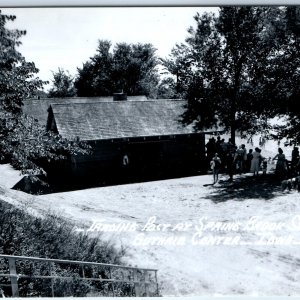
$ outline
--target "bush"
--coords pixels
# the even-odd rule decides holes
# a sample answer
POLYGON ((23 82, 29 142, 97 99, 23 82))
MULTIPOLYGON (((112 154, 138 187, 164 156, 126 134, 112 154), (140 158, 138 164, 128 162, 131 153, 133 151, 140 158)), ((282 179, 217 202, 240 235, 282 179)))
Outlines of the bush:
MULTIPOLYGON (((55 214, 49 213, 42 218, 33 216, 27 213, 25 209, 19 209, 7 203, 0 200, 0 253, 9 255, 32 256, 46 258, 97 262, 115 264, 121 264, 121 259, 124 254, 124 250, 117 251, 111 243, 107 242, 101 241, 99 237, 90 238, 86 233, 76 233, 72 223, 55 214)), ((75 278, 71 280, 63 280, 55 279, 55 296, 84 296, 95 289, 96 284, 91 281, 78 280, 82 271, 82 269, 75 265, 65 264, 55 264, 50 272, 49 263, 38 262, 32 263, 28 261, 17 261, 17 267, 18 273, 24 275, 42 275, 46 276, 52 274, 56 276, 65 276, 75 278)), ((38 279, 34 280, 30 279, 19 279, 19 292, 20 296, 51 296, 51 279, 38 279)), ((103 268, 85 266, 84 269, 86 276, 90 273, 94 277, 100 277, 104 278, 108 271, 103 268)), ((8 265, 4 261, 0 261, 0 273, 8 273, 8 265)), ((9 283, 8 279, 0 277, 0 285, 9 283)), ((4 291, 5 295, 11 295, 10 287, 6 287, 4 291)))

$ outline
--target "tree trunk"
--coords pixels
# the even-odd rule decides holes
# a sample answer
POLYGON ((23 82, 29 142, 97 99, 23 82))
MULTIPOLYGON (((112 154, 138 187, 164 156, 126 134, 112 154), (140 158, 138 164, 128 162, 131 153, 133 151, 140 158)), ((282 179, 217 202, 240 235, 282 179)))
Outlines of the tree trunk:
POLYGON ((235 121, 236 120, 232 121, 231 130, 231 141, 234 146, 235 144, 235 134, 236 130, 235 125, 235 121))
POLYGON ((239 99, 238 92, 240 84, 240 77, 242 66, 242 62, 240 59, 239 63, 237 59, 235 65, 234 84, 231 107, 231 141, 234 146, 235 144, 236 122, 236 120, 237 104, 239 103, 239 99))
POLYGON ((236 97, 235 94, 232 100, 231 111, 230 119, 231 118, 230 122, 231 124, 231 142, 234 146, 235 145, 235 141, 236 125, 236 97))

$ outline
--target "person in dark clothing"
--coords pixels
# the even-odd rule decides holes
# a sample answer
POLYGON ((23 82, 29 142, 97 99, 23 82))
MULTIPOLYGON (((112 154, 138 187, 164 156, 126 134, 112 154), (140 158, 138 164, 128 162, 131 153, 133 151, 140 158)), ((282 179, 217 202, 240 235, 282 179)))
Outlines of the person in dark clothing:
POLYGON ((298 171, 299 171, 297 167, 297 166, 299 159, 299 148, 295 146, 294 145, 294 149, 292 151, 291 159, 291 163, 292 173, 293 171, 294 175, 298 175, 298 171))
POLYGON ((205 146, 206 146, 206 151, 207 161, 210 162, 216 152, 216 147, 215 140, 214 138, 210 138, 208 142, 205 146))
POLYGON ((227 172, 229 176, 229 180, 231 183, 233 179, 234 169, 234 163, 235 151, 235 147, 231 147, 229 151, 227 153, 225 157, 226 161, 225 163, 226 165, 227 172))
POLYGON ((224 160, 224 156, 223 149, 221 143, 222 145, 222 141, 220 136, 217 137, 216 146, 216 152, 218 153, 223 165, 224 160))
POLYGON ((245 172, 246 168, 245 163, 247 158, 247 154, 246 149, 244 144, 243 144, 237 149, 236 150, 234 159, 234 163, 236 164, 238 171, 240 174, 244 172, 245 172))
POLYGON ((216 148, 220 147, 221 142, 221 138, 218 134, 217 139, 217 140, 215 144, 216 144, 216 148))
POLYGON ((286 179, 288 171, 287 162, 285 155, 283 154, 283 150, 280 148, 278 148, 278 154, 272 159, 275 160, 277 159, 275 174, 280 178, 286 179))
POLYGON ((263 175, 266 175, 267 174, 268 162, 266 158, 264 158, 262 162, 262 167, 263 175))
POLYGON ((249 149, 249 152, 247 154, 246 169, 247 172, 250 172, 251 164, 251 162, 253 158, 253 154, 251 153, 253 153, 253 149, 249 149))

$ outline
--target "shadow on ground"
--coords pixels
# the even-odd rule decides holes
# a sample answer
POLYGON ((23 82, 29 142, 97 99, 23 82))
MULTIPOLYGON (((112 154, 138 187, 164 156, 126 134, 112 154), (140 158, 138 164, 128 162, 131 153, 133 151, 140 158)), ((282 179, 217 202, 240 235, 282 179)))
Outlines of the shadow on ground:
POLYGON ((240 201, 251 199, 262 199, 269 200, 279 195, 277 193, 282 193, 281 184, 281 180, 277 179, 273 174, 268 174, 266 175, 261 175, 257 177, 247 175, 239 177, 234 177, 232 182, 225 181, 220 180, 219 183, 215 186, 216 192, 207 197, 216 203, 222 202, 234 199, 240 201))
POLYGON ((17 183, 11 189, 22 191, 29 194, 38 195, 62 192, 66 192, 91 188, 112 186, 126 184, 130 184, 148 182, 193 176, 205 174, 199 171, 195 172, 187 171, 188 172, 180 171, 169 173, 147 173, 142 175, 136 176, 114 176, 103 178, 100 180, 92 180, 88 177, 87 180, 80 180, 74 181, 67 178, 64 180, 48 181, 47 177, 43 176, 37 176, 33 175, 25 176, 17 183))

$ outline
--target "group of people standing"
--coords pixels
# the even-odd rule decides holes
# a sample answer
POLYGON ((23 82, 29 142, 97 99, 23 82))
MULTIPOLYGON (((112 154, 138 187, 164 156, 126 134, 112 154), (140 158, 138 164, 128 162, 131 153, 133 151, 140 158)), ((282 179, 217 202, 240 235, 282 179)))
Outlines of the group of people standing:
POLYGON ((208 143, 206 145, 206 149, 207 159, 212 170, 214 175, 214 183, 218 182, 218 175, 220 171, 226 171, 229 175, 231 181, 234 173, 238 170, 240 172, 245 172, 247 168, 247 151, 243 143, 239 148, 231 142, 231 138, 227 142, 218 135, 217 140, 213 137, 209 139, 208 143))
POLYGON ((225 171, 230 176, 229 180, 232 181, 234 173, 245 173, 252 172, 255 177, 258 173, 262 168, 263 173, 266 173, 267 169, 267 164, 268 162, 266 158, 262 157, 260 148, 256 147, 253 152, 253 149, 250 149, 248 153, 244 143, 238 147, 232 143, 231 138, 227 142, 218 135, 217 140, 214 137, 209 139, 208 143, 206 144, 207 154, 207 159, 214 176, 214 183, 218 182, 218 176, 220 171, 225 171))
POLYGON ((219 136, 215 139, 214 137, 210 138, 206 146, 207 152, 206 150, 207 159, 210 169, 213 171, 214 183, 218 182, 218 176, 220 171, 226 172, 229 176, 229 180, 232 181, 234 173, 246 173, 251 172, 256 177, 262 169, 263 174, 267 173, 268 164, 277 160, 276 164, 275 173, 278 178, 287 178, 291 175, 300 175, 300 161, 299 148, 295 146, 292 152, 290 163, 286 158, 282 149, 278 147, 278 152, 273 159, 271 157, 267 158, 262 156, 260 148, 250 149, 248 153, 244 143, 238 147, 232 143, 230 138, 227 142, 219 136))
POLYGON ((258 175, 260 170, 264 171, 263 172, 263 174, 266 174, 267 170, 268 162, 269 160, 270 162, 271 158, 268 159, 262 156, 261 153, 261 149, 257 147, 254 150, 250 149, 248 155, 249 160, 251 159, 249 171, 253 173, 254 177, 258 175))
POLYGON ((273 159, 273 160, 277 159, 277 161, 275 173, 278 177, 282 179, 286 179, 289 177, 298 176, 300 173, 300 161, 299 148, 295 146, 294 147, 292 151, 290 164, 289 162, 286 158, 281 148, 278 148, 278 153, 273 159))

